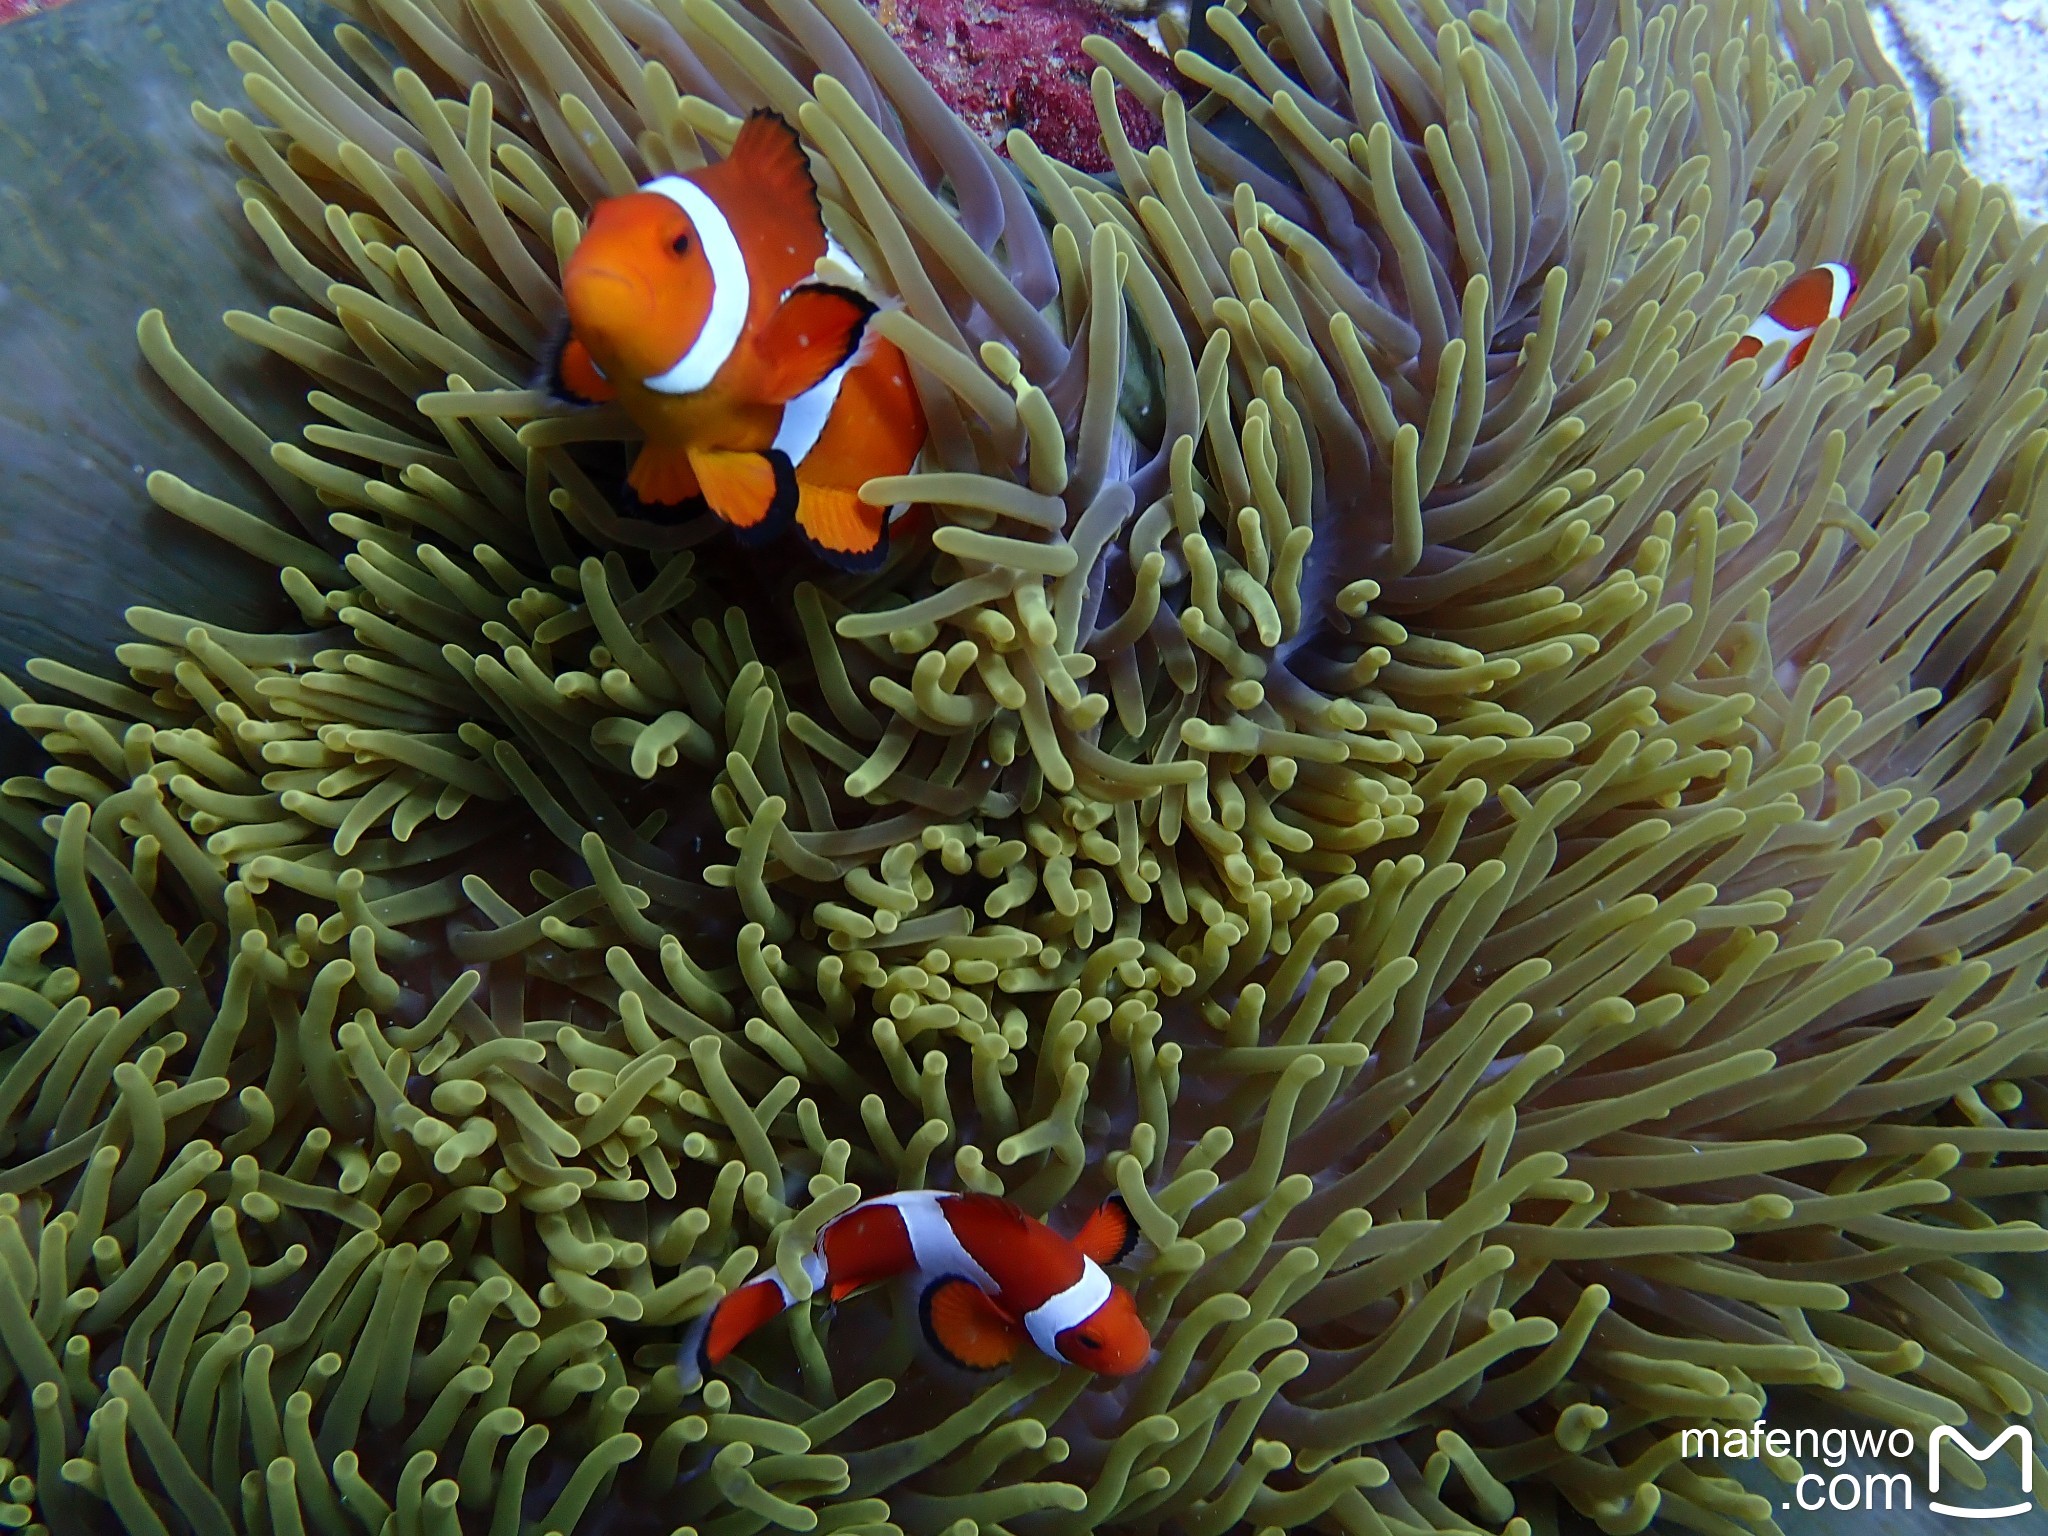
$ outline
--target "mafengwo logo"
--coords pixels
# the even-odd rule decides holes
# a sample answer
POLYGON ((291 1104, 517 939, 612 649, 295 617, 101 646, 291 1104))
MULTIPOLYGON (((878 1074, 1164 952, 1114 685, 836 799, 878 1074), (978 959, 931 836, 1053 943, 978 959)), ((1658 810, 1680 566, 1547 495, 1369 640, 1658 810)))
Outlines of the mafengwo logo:
MULTIPOLYGON (((1903 1469, 1910 1466, 1924 1478, 1925 1508, 1931 1513, 1959 1521, 2005 1521, 2036 1514, 2033 1485, 2035 1446, 2030 1428, 2011 1424, 1982 1447, 1954 1427, 1937 1426, 1922 1445, 1912 1429, 1778 1428, 1762 1420, 1743 1428, 1682 1430, 1681 1456, 1711 1456, 1722 1460, 1795 1458, 1803 1471, 1780 1500, 1782 1510, 1834 1516, 1867 1511, 1913 1510, 1917 1479, 1903 1469), (1982 1490, 1944 1498, 1942 1454, 1950 1446, 1972 1461, 1986 1464, 1982 1490), (1827 1471, 1803 1470, 1820 1463, 1827 1471), (2010 1497, 2015 1480, 2020 1498, 2010 1497)), ((1838 1529, 1831 1517, 1824 1529, 1838 1529)))
POLYGON ((1927 1475, 1930 1498, 1929 1508, 1938 1514, 1967 1519, 2000 1519, 2024 1515, 2033 1512, 2032 1487, 2034 1452, 2031 1431, 2024 1426, 2012 1425, 1986 1446, 1980 1449, 1950 1426, 1936 1427, 1929 1437, 1927 1451, 1927 1475), (2009 1442, 2017 1439, 2021 1492, 2026 1496, 2024 1500, 1995 1507, 1954 1506, 1931 1497, 1940 1492, 1940 1449, 1945 1442, 1952 1443, 1976 1461, 1986 1462, 2009 1442))

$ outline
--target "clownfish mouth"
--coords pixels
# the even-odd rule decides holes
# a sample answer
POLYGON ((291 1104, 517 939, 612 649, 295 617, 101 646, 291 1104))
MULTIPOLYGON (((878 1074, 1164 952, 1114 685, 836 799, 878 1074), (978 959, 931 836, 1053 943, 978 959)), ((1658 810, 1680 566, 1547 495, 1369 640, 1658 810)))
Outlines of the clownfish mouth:
POLYGON ((565 276, 564 295, 573 331, 587 343, 594 340, 608 353, 623 350, 643 323, 655 298, 648 282, 638 274, 604 265, 580 266, 565 276))

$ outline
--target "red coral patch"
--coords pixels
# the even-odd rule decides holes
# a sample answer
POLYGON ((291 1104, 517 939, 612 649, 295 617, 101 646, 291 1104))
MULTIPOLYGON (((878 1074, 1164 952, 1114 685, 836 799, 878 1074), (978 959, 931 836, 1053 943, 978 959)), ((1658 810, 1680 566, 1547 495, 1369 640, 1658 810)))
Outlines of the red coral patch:
MULTIPOLYGON (((1110 169, 1088 86, 1096 65, 1081 45, 1092 33, 1108 37, 1169 88, 1181 84, 1166 56, 1122 15, 1090 0, 892 0, 878 7, 884 23, 939 96, 973 129, 999 148, 1009 129, 1023 128, 1049 154, 1090 172, 1110 169)), ((1134 101, 1120 92, 1119 112, 1126 134, 1142 149, 1159 142, 1159 124, 1134 101)))

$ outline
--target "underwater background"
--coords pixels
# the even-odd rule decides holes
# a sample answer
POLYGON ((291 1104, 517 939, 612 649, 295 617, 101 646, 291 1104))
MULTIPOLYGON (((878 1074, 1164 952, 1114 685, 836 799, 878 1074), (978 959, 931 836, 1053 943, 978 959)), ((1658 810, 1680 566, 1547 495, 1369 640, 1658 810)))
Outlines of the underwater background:
POLYGON ((851 0, 355 0, 339 9, 77 1, 1 30, 0 665, 13 722, 0 808, 0 1390, 8 1423, 0 1523, 52 1531, 436 1532, 1813 1530, 1776 1469, 1684 1457, 1681 1431, 1754 1422, 2031 1423, 2048 1377, 2039 1323, 2048 811, 2042 810, 2048 240, 1967 167, 1945 106, 1924 123, 1857 6, 1261 2, 1219 12, 1181 90, 1098 44, 1106 145, 1008 143, 1012 176, 851 0), (716 159, 756 103, 802 127, 838 234, 903 300, 888 330, 917 364, 934 446, 901 495, 932 509, 879 573, 855 577, 619 514, 620 418, 564 413, 524 388, 588 203, 658 170, 716 159), (934 1360, 901 1296, 791 1312, 700 1391, 674 1369, 686 1322, 863 1194, 923 1186, 1000 1191, 1063 1227, 1119 1189, 1147 1238, 1128 1267, 1160 1357, 1119 1386, 1038 1359, 980 1378, 934 1360), (1853 261, 1859 301, 1783 381, 1723 365, 1733 339, 1794 271, 1853 261))

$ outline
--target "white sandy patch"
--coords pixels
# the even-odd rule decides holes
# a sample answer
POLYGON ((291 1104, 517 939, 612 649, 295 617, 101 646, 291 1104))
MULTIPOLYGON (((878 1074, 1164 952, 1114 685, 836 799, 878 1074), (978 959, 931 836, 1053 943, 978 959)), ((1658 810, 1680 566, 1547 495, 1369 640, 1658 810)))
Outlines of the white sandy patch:
POLYGON ((1922 101, 1923 119, 1932 87, 1948 94, 1955 103, 1969 165, 1980 177, 2006 185, 2022 218, 2034 223, 2048 217, 2048 108, 2043 105, 2043 88, 2048 82, 2048 0, 1884 0, 1871 8, 1879 37, 1922 101))

